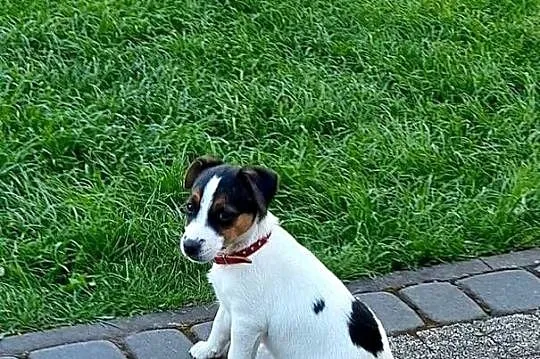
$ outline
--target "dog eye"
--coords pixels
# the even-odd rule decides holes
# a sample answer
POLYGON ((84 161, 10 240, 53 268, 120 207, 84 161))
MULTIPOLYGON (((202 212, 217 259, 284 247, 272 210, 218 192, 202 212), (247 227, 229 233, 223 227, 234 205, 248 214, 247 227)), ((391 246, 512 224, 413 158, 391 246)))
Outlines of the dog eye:
POLYGON ((219 221, 223 223, 227 223, 231 222, 234 218, 235 217, 235 213, 226 211, 221 211, 220 213, 219 211, 218 217, 219 221))
POLYGON ((186 202, 184 209, 184 213, 188 215, 193 215, 196 209, 194 204, 192 202, 188 202, 187 204, 186 202))

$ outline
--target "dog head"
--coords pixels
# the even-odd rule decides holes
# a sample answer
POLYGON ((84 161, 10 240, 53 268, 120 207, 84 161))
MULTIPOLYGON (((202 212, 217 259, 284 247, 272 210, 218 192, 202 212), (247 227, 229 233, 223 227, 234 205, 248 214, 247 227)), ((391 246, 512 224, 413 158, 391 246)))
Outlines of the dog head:
POLYGON ((192 191, 184 207, 186 218, 186 225, 184 233, 181 238, 181 251, 190 260, 203 263, 211 261, 218 253, 233 245, 259 221, 265 217, 270 203, 276 194, 278 183, 278 178, 276 173, 266 168, 255 166, 242 167, 225 164, 220 160, 210 157, 199 157, 191 164, 186 173, 184 183, 185 188, 192 191))

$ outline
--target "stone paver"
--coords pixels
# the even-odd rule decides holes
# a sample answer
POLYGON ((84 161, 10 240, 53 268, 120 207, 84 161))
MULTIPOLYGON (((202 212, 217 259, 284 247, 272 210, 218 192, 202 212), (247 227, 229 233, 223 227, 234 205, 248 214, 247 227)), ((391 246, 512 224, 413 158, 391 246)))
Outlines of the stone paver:
POLYGON ((207 322, 199 324, 198 324, 192 327, 191 331, 195 337, 199 340, 207 340, 211 331, 212 325, 213 322, 207 322))
POLYGON ((122 352, 114 345, 110 342, 106 341, 90 341, 79 343, 62 345, 60 346, 34 351, 29 354, 28 358, 31 359, 108 359, 126 359, 122 352))
POLYGON ((522 270, 509 270, 474 276, 457 282, 457 283, 465 288, 487 305, 495 315, 506 314, 532 310, 540 308, 540 279, 529 272, 522 270))
POLYGON ((435 322, 442 324, 453 323, 463 321, 468 321, 485 317, 486 313, 470 298, 455 286, 449 283, 426 283, 408 287, 398 292, 417 308, 426 317, 435 322))
POLYGON ((176 311, 167 311, 152 313, 144 315, 116 320, 111 321, 110 324, 131 333, 143 330, 170 328, 176 328, 182 325, 191 325, 214 318, 219 307, 218 303, 213 303, 205 306, 196 306, 184 308, 176 311))
POLYGON ((491 269, 482 261, 478 259, 454 263, 442 264, 424 268, 415 271, 409 270, 401 271, 397 271, 381 277, 373 278, 365 278, 347 283, 347 286, 351 292, 356 293, 379 291, 387 289, 399 289, 406 286, 431 281, 443 281, 457 279, 480 273, 485 273, 491 269))
POLYGON ((163 329, 161 330, 154 330, 141 332, 130 336, 125 339, 126 346, 133 354, 136 359, 167 359, 173 357, 176 359, 190 359, 189 350, 192 344, 182 333, 177 330, 171 329, 163 329))
POLYGON ((415 329, 423 326, 423 322, 419 316, 401 300, 393 294, 385 292, 376 292, 374 293, 365 293, 356 295, 356 297, 368 306, 377 316, 388 333, 391 334, 415 329))
POLYGON ((123 331, 119 328, 115 326, 103 325, 91 325, 84 324, 68 327, 62 327, 40 332, 33 332, 22 335, 11 336, 3 338, 0 342, 0 354, 15 354, 27 351, 31 351, 47 347, 51 347, 66 344, 85 341, 106 339, 122 335, 123 331))
POLYGON ((160 329, 192 324, 205 320, 210 320, 215 316, 218 307, 215 303, 210 305, 195 307, 189 307, 176 311, 169 311, 154 313, 128 318, 121 318, 109 321, 101 321, 95 324, 84 324, 57 328, 45 331, 28 333, 23 335, 8 336, 0 340, 0 354, 7 354, 11 355, 43 348, 78 342, 96 340, 107 340, 113 338, 121 337, 139 331, 151 329, 160 329))
POLYGON ((515 268, 529 266, 536 264, 540 264, 540 248, 536 248, 527 250, 482 258, 483 261, 490 267, 494 269, 500 269, 515 268))

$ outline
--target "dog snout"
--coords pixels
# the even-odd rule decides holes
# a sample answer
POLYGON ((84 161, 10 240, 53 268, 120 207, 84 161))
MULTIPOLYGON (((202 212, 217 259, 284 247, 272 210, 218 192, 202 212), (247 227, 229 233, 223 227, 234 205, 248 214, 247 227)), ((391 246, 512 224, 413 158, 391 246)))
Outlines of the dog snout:
POLYGON ((191 239, 188 238, 183 240, 183 245, 184 253, 188 256, 194 258, 198 257, 199 254, 203 243, 204 243, 204 240, 199 238, 191 239))

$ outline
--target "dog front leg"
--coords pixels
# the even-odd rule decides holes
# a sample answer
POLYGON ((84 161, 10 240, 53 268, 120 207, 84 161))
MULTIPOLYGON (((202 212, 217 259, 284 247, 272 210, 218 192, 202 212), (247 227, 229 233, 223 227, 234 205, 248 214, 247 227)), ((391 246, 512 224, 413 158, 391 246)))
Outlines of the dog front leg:
POLYGON ((257 351, 262 335, 262 330, 251 322, 239 319, 234 319, 233 317, 231 331, 231 342, 227 358, 230 359, 255 359, 257 351))
POLYGON ((205 359, 218 358, 224 355, 228 347, 231 336, 231 320, 230 315, 222 305, 220 305, 213 323, 209 337, 207 341, 201 341, 192 346, 190 350, 191 356, 196 359, 205 359))

